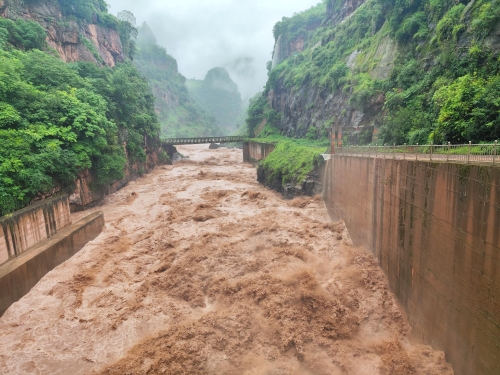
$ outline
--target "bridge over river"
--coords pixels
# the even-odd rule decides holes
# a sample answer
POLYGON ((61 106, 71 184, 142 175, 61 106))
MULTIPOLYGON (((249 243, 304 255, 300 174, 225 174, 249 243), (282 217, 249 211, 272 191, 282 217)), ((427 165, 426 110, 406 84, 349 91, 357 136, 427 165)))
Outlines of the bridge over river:
POLYGON ((184 145, 196 144, 219 143, 226 143, 239 142, 243 142, 248 138, 243 136, 225 136, 223 137, 206 137, 184 138, 170 138, 164 139, 162 143, 165 145, 184 145))

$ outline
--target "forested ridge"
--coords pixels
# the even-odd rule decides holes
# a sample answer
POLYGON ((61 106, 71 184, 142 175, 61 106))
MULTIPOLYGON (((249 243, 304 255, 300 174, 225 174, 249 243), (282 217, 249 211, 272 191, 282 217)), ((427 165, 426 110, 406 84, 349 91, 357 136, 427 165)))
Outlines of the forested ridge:
POLYGON ((158 145, 160 128, 154 106, 155 99, 147 82, 133 65, 131 59, 135 52, 135 41, 136 29, 126 20, 121 20, 106 13, 107 6, 102 0, 84 1, 59 0, 65 23, 67 19, 75 20, 79 23, 98 22, 118 31, 124 49, 124 61, 111 68, 102 63, 97 65, 91 62, 64 63, 55 51, 47 46, 45 30, 36 22, 19 18, 15 20, 0 17, 0 215, 7 214, 28 204, 35 198, 70 188, 80 172, 90 169, 97 185, 109 184, 124 177, 127 165, 145 162, 148 149, 158 145))
POLYGON ((137 29, 134 15, 127 11, 120 12, 117 17, 108 13, 105 0, 7 0, 0 3, 0 46, 0 216, 21 208, 36 200, 62 192, 72 193, 77 177, 91 173, 90 189, 101 189, 132 175, 140 175, 153 162, 167 162, 169 157, 160 147, 162 137, 190 137, 222 134, 214 117, 199 107, 191 98, 186 87, 186 80, 178 71, 176 60, 161 47, 146 23, 137 29))
POLYGON ((275 51, 284 56, 269 73, 269 79, 263 95, 253 103, 248 120, 249 129, 254 130, 265 118, 279 133, 294 137, 320 139, 326 135, 325 130, 333 126, 343 127, 344 144, 441 143, 489 142, 500 138, 500 74, 499 45, 500 27, 500 1, 475 0, 471 1, 437 0, 325 0, 319 5, 276 24, 274 34, 277 44, 275 51), (276 104, 301 98, 307 108, 296 109, 291 106, 285 111, 276 104))
POLYGON ((268 63, 268 80, 263 92, 251 101, 246 122, 250 137, 258 136, 259 140, 276 144, 276 150, 259 166, 268 186, 296 186, 302 184, 323 163, 319 153, 327 153, 330 147, 329 132, 331 128, 339 145, 428 144, 490 143, 500 138, 500 1, 470 0, 324 0, 316 6, 290 17, 285 17, 274 26, 275 47, 272 62, 268 63))
POLYGON ((143 24, 139 29, 137 41, 137 54, 134 59, 134 64, 143 76, 146 77, 156 97, 156 107, 161 128, 161 135, 167 137, 182 137, 213 136, 222 135, 223 131, 219 128, 213 115, 201 108, 190 96, 186 84, 186 78, 178 72, 177 61, 167 53, 166 49, 158 44, 155 36, 147 24, 143 24))
POLYGON ((222 128, 225 134, 230 134, 236 131, 241 124, 239 118, 243 111, 242 99, 237 84, 233 81, 225 68, 218 67, 212 69, 208 72, 203 80, 191 79, 187 81, 187 87, 190 94, 199 106, 216 118, 217 125, 222 128))

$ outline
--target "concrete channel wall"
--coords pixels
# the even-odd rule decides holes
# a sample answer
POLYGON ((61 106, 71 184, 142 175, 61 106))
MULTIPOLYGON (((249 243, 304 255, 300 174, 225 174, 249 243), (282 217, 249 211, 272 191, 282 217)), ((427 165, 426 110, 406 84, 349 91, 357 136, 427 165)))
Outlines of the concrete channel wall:
POLYGON ((104 226, 104 216, 102 212, 98 212, 90 215, 76 223, 66 227, 47 239, 39 243, 22 254, 9 262, 0 266, 0 316, 2 316, 9 307, 25 295, 37 284, 40 279, 53 269, 67 260, 79 251, 90 241, 96 238, 101 232, 104 226))
POLYGON ((255 163, 266 158, 270 153, 274 151, 275 147, 273 144, 269 144, 256 142, 243 142, 243 156, 244 162, 255 163))
POLYGON ((445 352, 447 360, 452 364, 456 375, 500 375, 500 167, 386 159, 336 155, 326 164, 324 197, 331 219, 345 221, 355 245, 365 246, 372 251, 389 279, 390 286, 406 312, 415 337, 445 352))
POLYGON ((69 201, 68 196, 60 196, 42 202, 18 211, 11 215, 0 218, 0 265, 5 263, 14 258, 19 256, 28 249, 40 242, 54 235, 59 230, 71 224, 69 201))

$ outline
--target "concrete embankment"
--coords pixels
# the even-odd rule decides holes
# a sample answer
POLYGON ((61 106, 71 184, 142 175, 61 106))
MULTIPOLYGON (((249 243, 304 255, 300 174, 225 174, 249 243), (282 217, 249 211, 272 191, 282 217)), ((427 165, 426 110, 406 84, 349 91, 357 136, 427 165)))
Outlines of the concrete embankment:
POLYGON ((270 144, 255 142, 243 142, 243 162, 255 163, 266 158, 275 149, 274 145, 270 144))
POLYGON ((46 200, 35 205, 27 207, 8 216, 0 218, 0 265, 20 255, 31 247, 57 233, 57 231, 71 224, 69 201, 67 196, 61 196, 46 200))
POLYGON ((25 295, 37 284, 40 279, 53 269, 71 257, 79 251, 90 241, 96 238, 101 232, 104 226, 104 217, 103 213, 99 212, 90 215, 74 224, 68 226, 54 234, 49 238, 42 241, 24 252, 17 257, 0 266, 0 316, 14 303, 25 295))
POLYGON ((496 375, 500 373, 500 171, 499 167, 416 161, 336 156, 327 164, 324 197, 329 213, 333 220, 344 219, 355 245, 365 246, 372 251, 388 277, 390 286, 406 312, 415 337, 445 352, 457 375, 496 375))

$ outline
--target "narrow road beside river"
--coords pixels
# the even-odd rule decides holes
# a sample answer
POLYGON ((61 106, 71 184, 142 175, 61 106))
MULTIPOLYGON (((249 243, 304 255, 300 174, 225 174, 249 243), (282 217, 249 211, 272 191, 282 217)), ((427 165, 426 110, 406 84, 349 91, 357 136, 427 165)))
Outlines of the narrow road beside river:
MULTIPOLYGON (((255 167, 242 163, 241 149, 208 150, 208 146, 184 146, 179 151, 190 157, 171 166, 160 167, 107 198, 104 205, 93 210, 105 210, 106 227, 102 234, 71 259, 51 272, 22 300, 11 307, 0 321, 0 366, 2 374, 80 375, 84 374, 255 375, 341 375, 413 374, 444 375, 454 374, 442 353, 408 341, 409 328, 387 285, 385 277, 371 255, 352 246, 343 223, 331 223, 320 197, 285 201, 279 195, 257 184, 255 167)), ((89 212, 76 214, 74 220, 89 212)))

